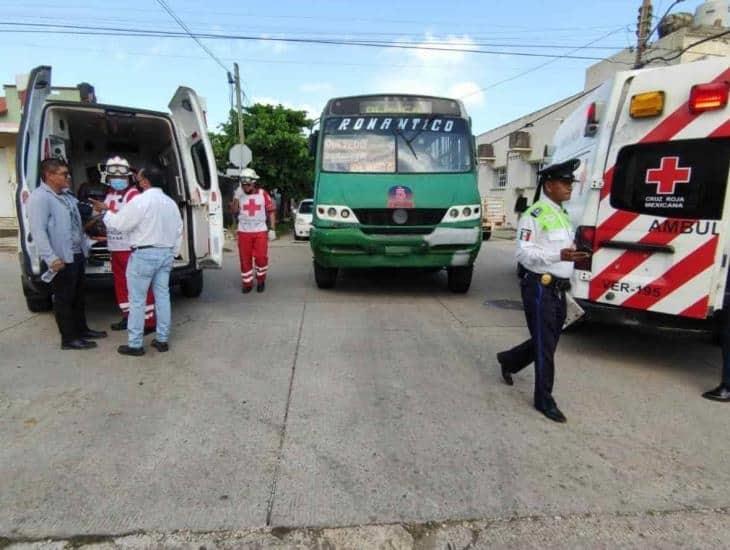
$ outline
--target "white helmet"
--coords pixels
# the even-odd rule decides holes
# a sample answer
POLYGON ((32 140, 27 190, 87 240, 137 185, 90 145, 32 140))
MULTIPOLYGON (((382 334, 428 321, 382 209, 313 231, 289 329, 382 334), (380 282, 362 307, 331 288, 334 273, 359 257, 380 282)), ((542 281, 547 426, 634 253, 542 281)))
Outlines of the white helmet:
POLYGON ((100 167, 100 171, 102 176, 102 182, 107 184, 107 179, 111 176, 116 176, 127 177, 132 175, 132 172, 129 163, 125 158, 119 156, 115 156, 108 159, 103 167, 100 167))
POLYGON ((260 179, 257 173, 253 169, 249 168, 246 168, 242 170, 241 175, 241 179, 250 180, 258 180, 260 179))

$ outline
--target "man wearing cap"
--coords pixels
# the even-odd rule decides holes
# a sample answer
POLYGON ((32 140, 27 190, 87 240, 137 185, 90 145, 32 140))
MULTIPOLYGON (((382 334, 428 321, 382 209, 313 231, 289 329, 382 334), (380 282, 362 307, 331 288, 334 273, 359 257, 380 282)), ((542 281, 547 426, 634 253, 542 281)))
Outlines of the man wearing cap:
POLYGON ((268 269, 268 240, 276 238, 275 231, 276 216, 274 204, 270 196, 265 190, 257 188, 256 184, 259 178, 254 169, 246 168, 241 175, 241 188, 234 193, 234 198, 231 204, 231 211, 238 220, 238 229, 237 233, 242 284, 242 292, 247 293, 252 290, 254 277, 254 261, 257 284, 257 292, 263 292, 265 288, 265 282, 268 269), (270 230, 267 232, 267 217, 270 224, 270 230))
POLYGON ((554 354, 566 315, 566 302, 565 293, 570 287, 570 278, 576 261, 587 258, 589 253, 576 250, 574 243, 574 230, 562 203, 570 199, 574 178, 573 174, 580 164, 580 160, 573 159, 549 166, 540 172, 540 184, 543 194, 542 198, 525 211, 518 224, 516 257, 521 267, 521 288, 523 304, 531 339, 509 350, 497 354, 505 384, 514 385, 512 375, 534 362, 535 366, 534 406, 548 418, 557 422, 567 422, 552 396, 554 376, 554 354))

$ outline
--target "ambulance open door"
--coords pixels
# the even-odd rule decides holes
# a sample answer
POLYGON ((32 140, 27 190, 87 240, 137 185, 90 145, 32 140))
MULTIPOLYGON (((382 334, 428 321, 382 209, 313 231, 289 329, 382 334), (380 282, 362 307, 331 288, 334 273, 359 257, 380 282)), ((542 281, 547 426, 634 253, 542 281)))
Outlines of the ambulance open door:
POLYGON ((16 209, 19 226, 19 241, 20 249, 27 264, 28 273, 40 274, 40 261, 30 232, 26 206, 31 193, 40 182, 39 165, 42 158, 41 128, 43 108, 47 99, 51 93, 51 66, 39 66, 32 70, 29 76, 24 98, 22 114, 18 135, 16 149, 16 172, 17 176, 16 209))
POLYGON ((192 89, 185 87, 179 87, 169 105, 181 150, 189 203, 192 213, 193 243, 197 268, 222 268, 223 244, 223 222, 222 201, 217 174, 216 163, 211 144, 208 136, 204 113, 200 100, 192 89))

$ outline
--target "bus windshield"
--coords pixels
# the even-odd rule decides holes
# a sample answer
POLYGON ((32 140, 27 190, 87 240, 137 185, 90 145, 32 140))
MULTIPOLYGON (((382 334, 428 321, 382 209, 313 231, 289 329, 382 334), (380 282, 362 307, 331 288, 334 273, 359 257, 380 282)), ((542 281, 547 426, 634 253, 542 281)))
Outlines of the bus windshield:
POLYGON ((467 172, 472 169, 471 137, 465 119, 433 115, 411 116, 380 115, 357 117, 332 117, 325 120, 322 160, 322 170, 332 172, 367 173, 452 173, 467 172))

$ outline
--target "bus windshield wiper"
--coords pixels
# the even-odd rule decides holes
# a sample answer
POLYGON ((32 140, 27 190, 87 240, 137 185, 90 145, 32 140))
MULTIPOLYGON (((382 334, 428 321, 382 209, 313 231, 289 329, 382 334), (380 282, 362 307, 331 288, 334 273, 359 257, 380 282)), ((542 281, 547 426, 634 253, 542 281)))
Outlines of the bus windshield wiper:
POLYGON ((411 143, 412 140, 408 140, 405 136, 400 129, 395 129, 394 132, 396 136, 400 136, 406 144, 411 152, 415 159, 418 160, 417 154, 416 153, 411 143))

